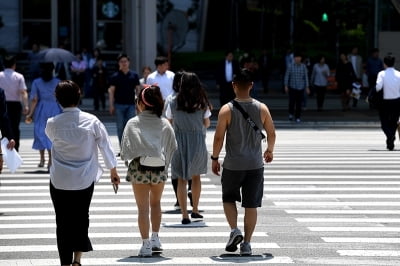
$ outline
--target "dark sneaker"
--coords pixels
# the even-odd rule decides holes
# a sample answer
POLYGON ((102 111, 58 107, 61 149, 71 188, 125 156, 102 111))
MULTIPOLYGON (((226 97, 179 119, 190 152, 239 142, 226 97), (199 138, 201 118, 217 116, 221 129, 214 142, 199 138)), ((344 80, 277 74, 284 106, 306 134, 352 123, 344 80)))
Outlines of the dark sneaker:
POLYGON ((191 218, 196 219, 201 219, 204 217, 198 213, 193 213, 192 211, 191 216, 191 218))
POLYGON ((191 222, 191 220, 187 218, 183 218, 181 222, 183 224, 190 224, 191 222))
POLYGON ((252 251, 251 246, 249 242, 244 242, 240 244, 240 255, 244 256, 248 256, 252 255, 252 251))
POLYGON ((229 252, 234 252, 238 249, 237 246, 237 245, 243 241, 243 236, 241 231, 237 228, 232 232, 231 231, 230 237, 226 246, 225 250, 229 252))

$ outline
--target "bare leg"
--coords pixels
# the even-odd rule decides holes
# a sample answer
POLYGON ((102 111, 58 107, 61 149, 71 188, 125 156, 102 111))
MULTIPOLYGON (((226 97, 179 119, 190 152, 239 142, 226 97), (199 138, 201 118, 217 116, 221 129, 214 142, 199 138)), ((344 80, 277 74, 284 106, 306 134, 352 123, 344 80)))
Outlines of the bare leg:
POLYGON ((200 175, 194 175, 196 176, 192 176, 192 184, 191 189, 192 193, 193 207, 192 212, 195 213, 199 213, 198 206, 199 204, 199 200, 201 192, 201 184, 200 175))
POLYGON ((139 229, 142 239, 148 239, 149 237, 149 230, 150 226, 149 215, 149 199, 150 185, 144 184, 132 184, 135 198, 138 210, 138 223, 139 229))
POLYGON ((162 213, 161 212, 161 206, 160 202, 162 194, 164 187, 164 183, 161 183, 157 184, 152 184, 150 188, 150 204, 151 212, 150 210, 151 216, 151 222, 152 232, 159 232, 161 220, 162 213))
POLYGON ((231 229, 237 228, 237 219, 238 211, 237 213, 236 203, 232 202, 224 202, 223 205, 225 215, 229 225, 231 229))
POLYGON ((43 150, 39 150, 40 158, 40 162, 38 166, 39 167, 44 167, 45 160, 44 156, 44 152, 46 151, 43 150))
POLYGON ((179 205, 181 209, 182 217, 183 218, 189 218, 187 210, 187 180, 181 179, 183 178, 178 178, 178 186, 177 193, 179 205))
POLYGON ((48 169, 49 169, 52 163, 51 150, 47 150, 48 152, 48 169))
POLYGON ((83 253, 79 251, 75 251, 77 252, 74 252, 74 256, 73 261, 76 262, 80 263, 82 254, 83 253))
POLYGON ((244 242, 250 242, 251 238, 255 228, 257 221, 257 208, 245 208, 244 225, 244 242))

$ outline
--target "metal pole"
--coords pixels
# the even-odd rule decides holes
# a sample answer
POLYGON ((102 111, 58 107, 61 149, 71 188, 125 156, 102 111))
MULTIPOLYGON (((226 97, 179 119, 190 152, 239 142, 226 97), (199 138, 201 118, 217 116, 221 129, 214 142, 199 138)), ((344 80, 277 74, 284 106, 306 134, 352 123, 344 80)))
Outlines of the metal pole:
POLYGON ((289 42, 290 46, 293 46, 294 39, 293 34, 294 36, 294 20, 295 4, 295 0, 291 0, 290 18, 290 30, 289 34, 290 34, 289 38, 289 42))
POLYGON ((380 5, 379 0, 375 0, 374 15, 374 47, 378 47, 378 40, 379 36, 378 32, 379 32, 378 28, 379 22, 379 9, 380 5))

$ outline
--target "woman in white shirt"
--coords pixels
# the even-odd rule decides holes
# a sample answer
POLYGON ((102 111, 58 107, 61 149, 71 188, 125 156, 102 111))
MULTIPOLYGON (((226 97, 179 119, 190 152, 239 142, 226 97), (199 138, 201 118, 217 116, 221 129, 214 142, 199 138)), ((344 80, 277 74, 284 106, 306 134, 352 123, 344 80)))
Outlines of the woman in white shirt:
POLYGON ((325 63, 325 57, 321 55, 321 56, 318 57, 318 63, 314 64, 311 77, 312 86, 315 88, 316 93, 317 105, 317 109, 318 111, 322 111, 326 92, 328 83, 328 79, 330 72, 329 66, 325 63))
POLYGON ((138 224, 143 244, 138 255, 144 257, 152 256, 152 252, 162 252, 162 247, 158 235, 161 222, 161 197, 168 174, 168 168, 173 154, 177 148, 174 131, 167 119, 161 117, 164 107, 164 102, 159 87, 154 85, 145 87, 138 93, 137 107, 140 113, 136 117, 132 118, 128 121, 123 133, 121 144, 121 159, 125 161, 130 161, 128 168, 127 181, 131 181, 138 210, 138 224), (152 232, 151 238, 149 237, 150 223, 152 232))
POLYGON ((75 82, 66 80, 59 83, 55 89, 56 99, 64 109, 62 113, 48 120, 45 131, 47 135, 53 144, 51 149, 52 157, 52 163, 50 169, 50 192, 56 215, 57 235, 57 244, 61 265, 70 265, 79 266, 82 252, 92 251, 92 246, 88 236, 89 220, 89 208, 95 184, 103 174, 103 170, 99 163, 98 150, 100 150, 106 166, 110 171, 111 181, 116 188, 120 181, 116 168, 117 160, 105 127, 98 118, 77 108, 81 94, 81 90, 75 82))

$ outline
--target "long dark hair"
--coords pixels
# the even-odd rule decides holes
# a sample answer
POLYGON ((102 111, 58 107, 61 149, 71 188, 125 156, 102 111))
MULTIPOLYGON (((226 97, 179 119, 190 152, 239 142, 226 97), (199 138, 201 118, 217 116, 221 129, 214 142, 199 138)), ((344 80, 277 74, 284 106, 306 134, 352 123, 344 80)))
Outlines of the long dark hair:
POLYGON ((207 107, 209 107, 209 102, 205 91, 201 84, 200 80, 196 74, 192 72, 183 72, 181 79, 179 92, 177 98, 177 109, 190 113, 193 113, 198 110, 206 110, 207 107))

